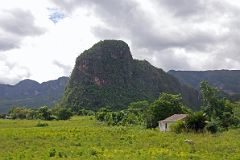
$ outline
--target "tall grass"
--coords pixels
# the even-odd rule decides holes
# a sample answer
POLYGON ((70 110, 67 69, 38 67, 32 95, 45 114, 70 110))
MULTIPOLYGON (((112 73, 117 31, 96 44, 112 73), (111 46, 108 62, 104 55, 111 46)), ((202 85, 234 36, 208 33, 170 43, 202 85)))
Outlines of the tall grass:
POLYGON ((117 126, 112 127, 98 122, 92 117, 74 117, 70 120, 66 121, 47 121, 48 127, 36 127, 38 121, 30 120, 0 120, 0 159, 6 160, 10 159, 14 160, 21 159, 69 159, 111 159, 118 160, 126 159, 137 160, 146 159, 171 160, 202 159, 217 160, 222 159, 226 160, 231 159, 236 160, 240 159, 240 130, 238 129, 214 135, 208 134, 197 134, 189 133, 177 134, 169 132, 165 133, 161 132, 157 129, 151 130, 144 129, 139 126, 133 126, 129 127, 117 126), (185 139, 193 141, 193 144, 186 143, 185 139))

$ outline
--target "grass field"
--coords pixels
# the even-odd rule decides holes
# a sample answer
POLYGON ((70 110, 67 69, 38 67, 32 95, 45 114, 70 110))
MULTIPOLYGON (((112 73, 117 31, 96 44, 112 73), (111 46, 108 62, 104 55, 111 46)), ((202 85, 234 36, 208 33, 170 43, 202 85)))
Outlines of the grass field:
POLYGON ((236 160, 240 160, 240 131, 239 129, 213 135, 207 134, 186 134, 162 133, 157 130, 148 130, 144 129, 139 126, 129 127, 125 127, 121 126, 117 127, 111 127, 95 121, 94 117, 74 117, 70 120, 66 121, 44 121, 44 123, 48 123, 48 126, 42 127, 35 127, 40 122, 36 120, 0 120, 0 159, 9 160, 22 159, 26 160, 37 159, 77 159, 117 159, 122 160, 126 159, 133 160, 146 160, 150 159, 167 160, 195 159, 226 160, 231 159, 236 160), (189 144, 184 141, 187 139, 193 140, 193 144, 189 144))

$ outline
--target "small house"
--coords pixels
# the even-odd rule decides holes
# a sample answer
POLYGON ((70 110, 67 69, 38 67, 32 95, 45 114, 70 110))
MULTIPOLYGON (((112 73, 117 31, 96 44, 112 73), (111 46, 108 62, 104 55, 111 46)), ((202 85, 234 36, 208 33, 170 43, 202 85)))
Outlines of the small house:
POLYGON ((182 121, 189 115, 185 114, 175 114, 163 120, 159 121, 159 125, 160 131, 170 131, 170 127, 171 125, 176 123, 178 121, 182 121))

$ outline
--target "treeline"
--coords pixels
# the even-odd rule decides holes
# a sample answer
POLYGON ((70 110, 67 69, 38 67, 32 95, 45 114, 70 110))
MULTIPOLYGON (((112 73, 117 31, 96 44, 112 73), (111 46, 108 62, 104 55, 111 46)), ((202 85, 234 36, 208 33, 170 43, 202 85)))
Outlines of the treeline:
POLYGON ((223 97, 221 92, 215 88, 211 86, 206 81, 202 81, 200 86, 202 106, 200 111, 195 112, 191 110, 183 104, 182 98, 180 94, 175 95, 166 93, 161 93, 158 99, 151 103, 147 101, 141 101, 130 103, 126 109, 119 111, 112 111, 110 107, 103 107, 97 111, 93 111, 81 108, 74 112, 72 112, 70 108, 62 108, 59 104, 52 108, 45 106, 41 107, 37 109, 33 109, 22 107, 16 107, 11 109, 8 114, 4 115, 0 115, 0 118, 17 119, 22 119, 61 120, 65 120, 70 119, 72 115, 89 116, 95 116, 96 120, 106 123, 109 125, 141 125, 147 128, 155 128, 158 126, 158 122, 174 114, 188 114, 187 118, 183 121, 179 121, 174 125, 171 126, 173 131, 178 133, 183 132, 202 132, 207 131, 214 133, 221 131, 228 130, 229 128, 240 127, 240 102, 232 102, 227 99, 223 97))
POLYGON ((146 127, 147 128, 154 128, 158 126, 158 121, 162 119, 164 119, 172 115, 172 114, 181 113, 189 113, 190 111, 184 106, 182 102, 182 98, 180 95, 176 95, 165 93, 161 93, 159 99, 158 99, 152 103, 150 103, 147 101, 141 101, 130 103, 130 104, 127 109, 115 112, 112 112, 108 107, 100 109, 95 115, 97 120, 105 122, 109 125, 142 125, 146 127))
POLYGON ((114 111, 116 112, 111 111, 109 107, 102 108, 97 112, 96 112, 95 116, 98 121, 106 122, 109 125, 142 125, 144 122, 144 117, 145 111, 149 104, 147 101, 138 101, 140 102, 135 102, 130 104, 127 109, 119 111, 114 111))
POLYGON ((52 109, 46 106, 44 106, 37 109, 33 109, 24 107, 15 107, 9 110, 8 114, 2 114, 0 117, 0 118, 13 119, 26 119, 30 120, 34 119, 49 120, 55 120, 53 119, 60 120, 65 120, 70 119, 70 118, 73 114, 70 109, 64 108, 56 107, 52 109))
POLYGON ((181 132, 187 132, 191 131, 200 132, 208 131, 212 133, 215 133, 219 131, 224 131, 229 129, 230 128, 235 128, 240 127, 240 102, 232 102, 223 96, 221 92, 217 89, 209 85, 207 81, 203 81, 200 85, 201 99, 202 103, 201 110, 198 112, 191 112, 185 121, 181 121, 172 127, 173 130, 178 133, 181 132))
POLYGON ((221 131, 227 130, 234 127, 240 127, 240 103, 234 103, 223 97, 220 91, 215 88, 211 86, 205 80, 201 84, 201 98, 202 103, 201 110, 197 112, 191 110, 182 103, 182 98, 180 94, 176 95, 164 93, 161 93, 158 99, 151 103, 144 101, 135 102, 130 104, 127 109, 115 112, 112 112, 108 107, 102 108, 95 114, 96 119, 100 121, 105 122, 109 125, 142 125, 147 128, 155 128, 158 126, 158 122, 174 114, 180 114, 184 113, 189 115, 188 116, 185 121, 180 121, 173 125, 171 129, 178 133, 181 132, 201 132, 208 131, 214 133, 221 131))

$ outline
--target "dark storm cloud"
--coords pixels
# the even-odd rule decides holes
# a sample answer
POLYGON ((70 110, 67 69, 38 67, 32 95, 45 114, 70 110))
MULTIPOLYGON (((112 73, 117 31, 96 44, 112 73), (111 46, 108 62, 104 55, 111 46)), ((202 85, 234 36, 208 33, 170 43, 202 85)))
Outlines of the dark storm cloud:
POLYGON ((34 24, 34 18, 31 12, 19 9, 14 9, 12 10, 8 10, 2 11, 2 15, 0 18, 0 29, 1 33, 0 38, 0 51, 8 50, 12 49, 17 48, 20 46, 21 40, 27 36, 34 36, 39 35, 44 33, 45 31, 44 29, 39 27, 34 24))
POLYGON ((156 0, 148 1, 154 6, 144 10, 141 5, 140 1, 123 0, 113 1, 105 0, 101 1, 95 0, 74 0, 68 1, 64 0, 58 1, 55 0, 56 4, 69 13, 73 12, 77 7, 86 7, 94 11, 95 15, 105 23, 105 26, 97 26, 93 28, 93 33, 101 39, 110 38, 110 39, 119 38, 125 39, 130 41, 134 56, 138 57, 140 50, 146 50, 139 55, 143 58, 145 57, 156 65, 165 69, 175 69, 179 68, 184 69, 233 68, 240 65, 237 61, 234 67, 230 62, 236 61, 236 57, 240 61, 239 55, 240 51, 239 43, 240 21, 240 8, 231 4, 226 0, 221 1, 213 0, 156 0), (189 53, 193 57, 199 54, 207 56, 206 61, 201 64, 191 64, 189 53), (184 50, 181 57, 175 53, 175 48, 184 50), (153 10, 156 14, 156 16, 149 13, 153 10))

